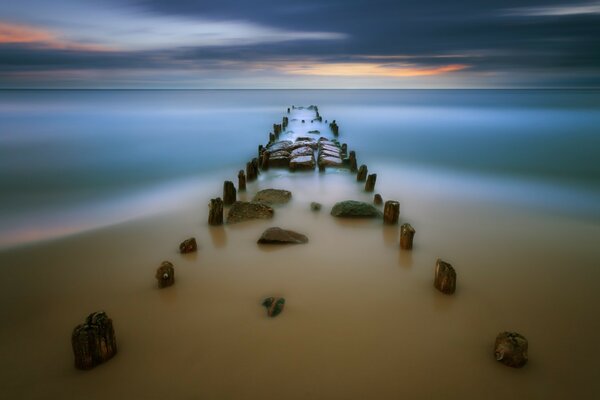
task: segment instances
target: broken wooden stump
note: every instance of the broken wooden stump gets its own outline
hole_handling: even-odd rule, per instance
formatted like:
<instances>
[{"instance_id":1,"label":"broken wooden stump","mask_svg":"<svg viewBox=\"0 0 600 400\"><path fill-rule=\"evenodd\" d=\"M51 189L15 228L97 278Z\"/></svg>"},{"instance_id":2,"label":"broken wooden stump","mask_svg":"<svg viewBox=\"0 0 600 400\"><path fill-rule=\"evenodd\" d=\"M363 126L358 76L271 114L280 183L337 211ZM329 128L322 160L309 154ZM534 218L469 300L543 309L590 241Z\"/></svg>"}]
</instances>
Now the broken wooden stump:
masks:
<instances>
[{"instance_id":1,"label":"broken wooden stump","mask_svg":"<svg viewBox=\"0 0 600 400\"><path fill-rule=\"evenodd\" d=\"M238 187L240 192L246 190L246 176L243 170L239 170L238 175Z\"/></svg>"},{"instance_id":2,"label":"broken wooden stump","mask_svg":"<svg viewBox=\"0 0 600 400\"><path fill-rule=\"evenodd\" d=\"M270 169L269 168L270 154L270 152L266 151L264 151L261 157L260 161L261 169L266 170Z\"/></svg>"},{"instance_id":3,"label":"broken wooden stump","mask_svg":"<svg viewBox=\"0 0 600 400\"><path fill-rule=\"evenodd\" d=\"M225 181L223 187L223 203L226 205L230 205L234 203L237 199L237 194L236 189L232 181Z\"/></svg>"},{"instance_id":4,"label":"broken wooden stump","mask_svg":"<svg viewBox=\"0 0 600 400\"><path fill-rule=\"evenodd\" d=\"M211 199L209 205L209 211L208 224L214 226L223 224L223 202L221 198L217 198L215 199Z\"/></svg>"},{"instance_id":5,"label":"broken wooden stump","mask_svg":"<svg viewBox=\"0 0 600 400\"><path fill-rule=\"evenodd\" d=\"M520 334L515 332L502 332L497 335L495 342L495 356L497 361L499 361L508 366L516 368L520 368L526 364L528 360L528 342L526 338Z\"/></svg>"},{"instance_id":6,"label":"broken wooden stump","mask_svg":"<svg viewBox=\"0 0 600 400\"><path fill-rule=\"evenodd\" d=\"M246 165L246 176L247 182L250 182L256 180L258 175L258 159L253 157L252 161L248 162Z\"/></svg>"},{"instance_id":7,"label":"broken wooden stump","mask_svg":"<svg viewBox=\"0 0 600 400\"><path fill-rule=\"evenodd\" d=\"M157 270L155 276L158 282L158 288L164 288L173 285L175 280L174 275L174 267L172 263L168 261L163 261Z\"/></svg>"},{"instance_id":8,"label":"broken wooden stump","mask_svg":"<svg viewBox=\"0 0 600 400\"><path fill-rule=\"evenodd\" d=\"M73 330L71 339L75 362L75 368L83 370L88 370L112 358L117 352L117 345L114 331L111 319L107 316L105 312L94 312L87 317L84 323L77 326Z\"/></svg>"},{"instance_id":9,"label":"broken wooden stump","mask_svg":"<svg viewBox=\"0 0 600 400\"><path fill-rule=\"evenodd\" d=\"M399 218L400 206L399 202L391 200L385 201L383 219L385 224L397 224Z\"/></svg>"},{"instance_id":10,"label":"broken wooden stump","mask_svg":"<svg viewBox=\"0 0 600 400\"><path fill-rule=\"evenodd\" d=\"M333 120L332 123L329 124L331 130L335 136L339 135L339 126L337 124L335 120Z\"/></svg>"},{"instance_id":11,"label":"broken wooden stump","mask_svg":"<svg viewBox=\"0 0 600 400\"><path fill-rule=\"evenodd\" d=\"M308 239L306 235L293 231L284 229L277 227L272 227L265 230L257 242L259 244L275 244L279 245L288 244L303 244L308 242Z\"/></svg>"},{"instance_id":12,"label":"broken wooden stump","mask_svg":"<svg viewBox=\"0 0 600 400\"><path fill-rule=\"evenodd\" d=\"M357 181L359 182L366 181L368 172L368 170L367 166L363 164L360 167L358 170L357 177Z\"/></svg>"},{"instance_id":13,"label":"broken wooden stump","mask_svg":"<svg viewBox=\"0 0 600 400\"><path fill-rule=\"evenodd\" d=\"M258 146L258 157L260 160L260 156L261 158L263 152L265 149L263 145L262 144Z\"/></svg>"},{"instance_id":14,"label":"broken wooden stump","mask_svg":"<svg viewBox=\"0 0 600 400\"><path fill-rule=\"evenodd\" d=\"M456 273L452 265L438 258L436 262L435 275L434 286L440 291L445 294L454 294L456 287Z\"/></svg>"},{"instance_id":15,"label":"broken wooden stump","mask_svg":"<svg viewBox=\"0 0 600 400\"><path fill-rule=\"evenodd\" d=\"M341 145L342 155L345 156L347 155L347 145L348 144L344 143Z\"/></svg>"},{"instance_id":16,"label":"broken wooden stump","mask_svg":"<svg viewBox=\"0 0 600 400\"><path fill-rule=\"evenodd\" d=\"M283 310L285 303L285 298L269 297L262 302L263 306L267 308L268 316L270 317L274 317L280 314Z\"/></svg>"},{"instance_id":17,"label":"broken wooden stump","mask_svg":"<svg viewBox=\"0 0 600 400\"><path fill-rule=\"evenodd\" d=\"M269 143L274 143L276 139L274 133L269 133Z\"/></svg>"},{"instance_id":18,"label":"broken wooden stump","mask_svg":"<svg viewBox=\"0 0 600 400\"><path fill-rule=\"evenodd\" d=\"M350 151L348 158L348 160L351 172L356 172L357 170L357 164L356 155L355 151Z\"/></svg>"},{"instance_id":19,"label":"broken wooden stump","mask_svg":"<svg viewBox=\"0 0 600 400\"><path fill-rule=\"evenodd\" d=\"M196 241L194 237L187 239L182 242L179 247L181 253L183 254L197 251L197 245Z\"/></svg>"},{"instance_id":20,"label":"broken wooden stump","mask_svg":"<svg viewBox=\"0 0 600 400\"><path fill-rule=\"evenodd\" d=\"M413 245L413 241L415 230L409 223L405 223L401 225L400 234L400 248L403 249L408 250L412 249Z\"/></svg>"},{"instance_id":21,"label":"broken wooden stump","mask_svg":"<svg viewBox=\"0 0 600 400\"><path fill-rule=\"evenodd\" d=\"M379 194L375 194L374 197L374 201L373 199L374 204L379 205L383 204L383 200L381 195Z\"/></svg>"},{"instance_id":22,"label":"broken wooden stump","mask_svg":"<svg viewBox=\"0 0 600 400\"><path fill-rule=\"evenodd\" d=\"M377 177L377 174L370 174L369 176L368 174L367 180L365 186L365 191L370 192L374 191L376 181Z\"/></svg>"}]
</instances>

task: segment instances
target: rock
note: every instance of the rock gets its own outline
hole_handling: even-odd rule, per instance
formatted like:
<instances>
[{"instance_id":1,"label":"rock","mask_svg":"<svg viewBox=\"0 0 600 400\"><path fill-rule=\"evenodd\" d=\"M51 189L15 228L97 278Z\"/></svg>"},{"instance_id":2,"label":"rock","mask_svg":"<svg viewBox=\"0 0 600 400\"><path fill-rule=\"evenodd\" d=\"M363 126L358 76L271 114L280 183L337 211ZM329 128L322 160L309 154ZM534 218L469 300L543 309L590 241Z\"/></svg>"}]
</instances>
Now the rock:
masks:
<instances>
[{"instance_id":1,"label":"rock","mask_svg":"<svg viewBox=\"0 0 600 400\"><path fill-rule=\"evenodd\" d=\"M456 287L456 273L452 265L440 259L437 259L435 271L435 277L434 284L435 288L445 294L454 294Z\"/></svg>"},{"instance_id":2,"label":"rock","mask_svg":"<svg viewBox=\"0 0 600 400\"><path fill-rule=\"evenodd\" d=\"M291 159L289 164L289 168L292 170L305 169L314 169L315 167L315 163L314 156L300 156Z\"/></svg>"},{"instance_id":3,"label":"rock","mask_svg":"<svg viewBox=\"0 0 600 400\"><path fill-rule=\"evenodd\" d=\"M301 147L309 147L313 149L317 149L318 147L318 143L313 140L305 140L301 141L298 141L293 144L290 148L290 152Z\"/></svg>"},{"instance_id":4,"label":"rock","mask_svg":"<svg viewBox=\"0 0 600 400\"><path fill-rule=\"evenodd\" d=\"M497 361L499 361L508 366L516 368L520 368L526 364L528 360L528 342L526 338L520 334L515 332L502 332L497 335L495 342L495 356Z\"/></svg>"},{"instance_id":5,"label":"rock","mask_svg":"<svg viewBox=\"0 0 600 400\"><path fill-rule=\"evenodd\" d=\"M307 146L303 146L293 150L291 153L291 158L293 158L301 156L309 156L307 155L313 156L315 151L311 148Z\"/></svg>"},{"instance_id":6,"label":"rock","mask_svg":"<svg viewBox=\"0 0 600 400\"><path fill-rule=\"evenodd\" d=\"M322 205L320 203L316 202L311 202L310 207L312 211L320 211L322 207Z\"/></svg>"},{"instance_id":7,"label":"rock","mask_svg":"<svg viewBox=\"0 0 600 400\"><path fill-rule=\"evenodd\" d=\"M367 203L351 200L346 200L335 204L331 211L331 215L336 217L355 218L374 218L381 217L382 213L372 205Z\"/></svg>"},{"instance_id":8,"label":"rock","mask_svg":"<svg viewBox=\"0 0 600 400\"><path fill-rule=\"evenodd\" d=\"M227 223L230 224L237 223L254 219L269 219L273 217L274 211L271 207L261 202L250 202L236 201L231 207L227 216Z\"/></svg>"},{"instance_id":9,"label":"rock","mask_svg":"<svg viewBox=\"0 0 600 400\"><path fill-rule=\"evenodd\" d=\"M71 339L75 362L75 367L79 369L86 370L90 369L112 358L117 352L117 345L112 321L105 312L94 312L87 317L84 323L77 326L73 330Z\"/></svg>"},{"instance_id":10,"label":"rock","mask_svg":"<svg viewBox=\"0 0 600 400\"><path fill-rule=\"evenodd\" d=\"M159 267L156 272L155 277L157 279L159 288L164 288L170 286L174 284L174 267L172 263L168 261L163 261Z\"/></svg>"},{"instance_id":11,"label":"rock","mask_svg":"<svg viewBox=\"0 0 600 400\"><path fill-rule=\"evenodd\" d=\"M289 153L285 152L278 152L277 155L273 155L273 154L269 156L269 167L278 168L287 168L289 167L290 159Z\"/></svg>"},{"instance_id":12,"label":"rock","mask_svg":"<svg viewBox=\"0 0 600 400\"><path fill-rule=\"evenodd\" d=\"M187 239L182 242L179 247L181 253L183 254L197 251L197 244L195 238L191 238Z\"/></svg>"},{"instance_id":13,"label":"rock","mask_svg":"<svg viewBox=\"0 0 600 400\"><path fill-rule=\"evenodd\" d=\"M288 150L293 144L293 142L289 140L283 140L285 141L281 141L273 143L267 146L268 152L273 153L282 150Z\"/></svg>"},{"instance_id":14,"label":"rock","mask_svg":"<svg viewBox=\"0 0 600 400\"><path fill-rule=\"evenodd\" d=\"M311 130L306 133L313 134L320 134L320 131L318 130Z\"/></svg>"},{"instance_id":15,"label":"rock","mask_svg":"<svg viewBox=\"0 0 600 400\"><path fill-rule=\"evenodd\" d=\"M280 204L289 202L293 194L289 191L280 189L265 189L256 193L252 201L261 202L269 204Z\"/></svg>"},{"instance_id":16,"label":"rock","mask_svg":"<svg viewBox=\"0 0 600 400\"><path fill-rule=\"evenodd\" d=\"M269 318L270 317L274 317L278 315L282 312L285 305L285 298L269 297L263 301L262 305L267 308Z\"/></svg>"},{"instance_id":17,"label":"rock","mask_svg":"<svg viewBox=\"0 0 600 400\"><path fill-rule=\"evenodd\" d=\"M262 244L300 244L307 243L308 239L305 235L289 230L285 230L278 227L272 227L265 230L259 239L257 243Z\"/></svg>"},{"instance_id":18,"label":"rock","mask_svg":"<svg viewBox=\"0 0 600 400\"><path fill-rule=\"evenodd\" d=\"M300 137L297 137L295 140L295 142L314 142L315 140L316 139L309 137L304 136ZM308 133L310 133L309 131Z\"/></svg>"},{"instance_id":19,"label":"rock","mask_svg":"<svg viewBox=\"0 0 600 400\"><path fill-rule=\"evenodd\" d=\"M343 166L343 162L341 158L334 157L328 156L323 156L321 157L320 157L318 162L320 166L324 166L339 167Z\"/></svg>"},{"instance_id":20,"label":"rock","mask_svg":"<svg viewBox=\"0 0 600 400\"><path fill-rule=\"evenodd\" d=\"M326 149L322 149L319 153L319 157L324 156L326 156L336 158L341 158L341 153L338 151L333 151Z\"/></svg>"}]
</instances>

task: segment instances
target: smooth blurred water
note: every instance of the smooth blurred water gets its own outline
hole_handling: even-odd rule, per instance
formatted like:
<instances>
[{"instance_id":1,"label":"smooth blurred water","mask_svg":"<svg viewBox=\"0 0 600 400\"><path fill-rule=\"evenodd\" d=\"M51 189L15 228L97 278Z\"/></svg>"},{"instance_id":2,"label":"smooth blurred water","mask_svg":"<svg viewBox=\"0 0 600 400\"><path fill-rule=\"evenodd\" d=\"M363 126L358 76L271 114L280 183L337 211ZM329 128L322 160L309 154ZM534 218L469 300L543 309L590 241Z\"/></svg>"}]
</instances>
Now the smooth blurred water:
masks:
<instances>
[{"instance_id":1,"label":"smooth blurred water","mask_svg":"<svg viewBox=\"0 0 600 400\"><path fill-rule=\"evenodd\" d=\"M340 140L356 150L360 161L408 169L429 182L443 182L449 174L456 179L456 190L471 191L473 196L490 194L512 203L546 204L552 199L550 208L600 222L600 131L600 91L426 90L346 90L330 91L308 90L222 90L218 91L0 91L0 246L75 232L160 210L193 186L199 186L217 171L232 170L232 177L256 152L257 144L265 142L273 122L279 122L287 106L317 104L324 118L337 120L340 127Z\"/></svg>"}]
</instances>

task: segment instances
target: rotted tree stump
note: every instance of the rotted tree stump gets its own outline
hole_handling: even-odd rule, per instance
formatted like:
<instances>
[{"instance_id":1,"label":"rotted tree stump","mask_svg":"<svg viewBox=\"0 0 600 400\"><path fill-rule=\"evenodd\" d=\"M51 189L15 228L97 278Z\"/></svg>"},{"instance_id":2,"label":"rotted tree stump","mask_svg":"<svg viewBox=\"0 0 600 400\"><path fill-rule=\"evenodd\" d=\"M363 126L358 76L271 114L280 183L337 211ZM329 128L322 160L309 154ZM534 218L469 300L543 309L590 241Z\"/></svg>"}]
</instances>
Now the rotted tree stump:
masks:
<instances>
[{"instance_id":1,"label":"rotted tree stump","mask_svg":"<svg viewBox=\"0 0 600 400\"><path fill-rule=\"evenodd\" d=\"M360 167L358 170L357 177L357 181L360 182L366 181L368 172L368 170L367 166L363 164Z\"/></svg>"},{"instance_id":2,"label":"rotted tree stump","mask_svg":"<svg viewBox=\"0 0 600 400\"><path fill-rule=\"evenodd\" d=\"M73 330L71 339L75 362L75 368L83 370L88 370L112 358L117 352L117 345L114 331L112 321L104 312L94 312L87 317L84 323L77 326Z\"/></svg>"},{"instance_id":3,"label":"rotted tree stump","mask_svg":"<svg viewBox=\"0 0 600 400\"><path fill-rule=\"evenodd\" d=\"M179 247L181 253L183 254L197 251L197 244L195 238L191 238L187 239L182 242Z\"/></svg>"},{"instance_id":4,"label":"rotted tree stump","mask_svg":"<svg viewBox=\"0 0 600 400\"><path fill-rule=\"evenodd\" d=\"M375 194L374 197L374 201L373 199L374 204L379 205L383 204L383 200L381 195L379 194Z\"/></svg>"},{"instance_id":5,"label":"rotted tree stump","mask_svg":"<svg viewBox=\"0 0 600 400\"><path fill-rule=\"evenodd\" d=\"M238 187L240 192L246 190L246 176L243 170L239 170L238 175Z\"/></svg>"},{"instance_id":6,"label":"rotted tree stump","mask_svg":"<svg viewBox=\"0 0 600 400\"><path fill-rule=\"evenodd\" d=\"M237 194L236 189L232 181L225 181L223 187L223 203L226 205L230 205L234 203L237 199Z\"/></svg>"},{"instance_id":7,"label":"rotted tree stump","mask_svg":"<svg viewBox=\"0 0 600 400\"><path fill-rule=\"evenodd\" d=\"M400 248L403 249L408 250L412 249L413 245L413 241L415 230L410 224L406 223L401 225L400 234Z\"/></svg>"},{"instance_id":8,"label":"rotted tree stump","mask_svg":"<svg viewBox=\"0 0 600 400\"><path fill-rule=\"evenodd\" d=\"M355 151L350 151L349 156L349 163L351 172L356 172L357 170L357 162L356 155Z\"/></svg>"},{"instance_id":9,"label":"rotted tree stump","mask_svg":"<svg viewBox=\"0 0 600 400\"><path fill-rule=\"evenodd\" d=\"M435 275L434 286L440 291L445 294L454 294L456 287L456 273L452 265L440 259L437 259L435 271Z\"/></svg>"},{"instance_id":10,"label":"rotted tree stump","mask_svg":"<svg viewBox=\"0 0 600 400\"><path fill-rule=\"evenodd\" d=\"M519 368L525 365L528 360L528 340L520 334L515 332L502 332L497 335L495 342L495 354L496 360L510 367Z\"/></svg>"},{"instance_id":11,"label":"rotted tree stump","mask_svg":"<svg viewBox=\"0 0 600 400\"><path fill-rule=\"evenodd\" d=\"M374 190L377 177L377 174L369 174L365 186L365 191L369 192L373 192Z\"/></svg>"},{"instance_id":12,"label":"rotted tree stump","mask_svg":"<svg viewBox=\"0 0 600 400\"><path fill-rule=\"evenodd\" d=\"M262 305L267 308L268 316L270 317L274 317L280 314L283 310L285 303L285 298L268 297L263 301Z\"/></svg>"},{"instance_id":13,"label":"rotted tree stump","mask_svg":"<svg viewBox=\"0 0 600 400\"><path fill-rule=\"evenodd\" d=\"M385 201L383 219L385 224L397 224L399 218L400 206L399 202L391 200Z\"/></svg>"},{"instance_id":14,"label":"rotted tree stump","mask_svg":"<svg viewBox=\"0 0 600 400\"><path fill-rule=\"evenodd\" d=\"M164 288L173 285L175 281L174 271L174 267L172 263L168 261L163 261L156 271L155 278L157 279L159 288Z\"/></svg>"},{"instance_id":15,"label":"rotted tree stump","mask_svg":"<svg viewBox=\"0 0 600 400\"><path fill-rule=\"evenodd\" d=\"M208 224L214 226L223 224L223 202L221 198L217 198L215 199L211 199L209 205L209 211Z\"/></svg>"}]
</instances>

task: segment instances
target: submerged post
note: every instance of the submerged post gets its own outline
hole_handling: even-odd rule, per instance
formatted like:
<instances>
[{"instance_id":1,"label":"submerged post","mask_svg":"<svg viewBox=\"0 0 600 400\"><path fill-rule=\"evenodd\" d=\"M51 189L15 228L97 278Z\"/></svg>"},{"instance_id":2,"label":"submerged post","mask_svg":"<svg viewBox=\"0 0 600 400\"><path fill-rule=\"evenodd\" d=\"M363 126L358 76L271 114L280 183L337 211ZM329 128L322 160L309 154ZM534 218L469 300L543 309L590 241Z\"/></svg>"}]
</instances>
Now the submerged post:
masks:
<instances>
[{"instance_id":1,"label":"submerged post","mask_svg":"<svg viewBox=\"0 0 600 400\"><path fill-rule=\"evenodd\" d=\"M232 181L225 181L223 187L223 202L225 205L229 205L233 204L236 200L236 189Z\"/></svg>"},{"instance_id":2,"label":"submerged post","mask_svg":"<svg viewBox=\"0 0 600 400\"><path fill-rule=\"evenodd\" d=\"M349 156L349 160L350 168L351 172L356 172L357 170L357 164L356 155L355 151L350 151Z\"/></svg>"},{"instance_id":3,"label":"submerged post","mask_svg":"<svg viewBox=\"0 0 600 400\"><path fill-rule=\"evenodd\" d=\"M399 202L391 200L385 201L383 219L385 224L397 224L399 216L400 206Z\"/></svg>"},{"instance_id":4,"label":"submerged post","mask_svg":"<svg viewBox=\"0 0 600 400\"><path fill-rule=\"evenodd\" d=\"M454 294L456 287L456 273L452 265L438 258L436 262L434 287L445 294Z\"/></svg>"},{"instance_id":5,"label":"submerged post","mask_svg":"<svg viewBox=\"0 0 600 400\"><path fill-rule=\"evenodd\" d=\"M73 330L71 339L75 362L75 368L83 370L88 370L112 358L117 352L117 345L112 320L107 316L105 312L94 312L87 317L84 323L77 326Z\"/></svg>"},{"instance_id":6,"label":"submerged post","mask_svg":"<svg viewBox=\"0 0 600 400\"><path fill-rule=\"evenodd\" d=\"M377 174L369 174L365 186L365 191L370 192L374 191L376 181L377 177Z\"/></svg>"},{"instance_id":7,"label":"submerged post","mask_svg":"<svg viewBox=\"0 0 600 400\"><path fill-rule=\"evenodd\" d=\"M383 204L383 200L381 195L378 193L374 195L374 204L379 205Z\"/></svg>"},{"instance_id":8,"label":"submerged post","mask_svg":"<svg viewBox=\"0 0 600 400\"><path fill-rule=\"evenodd\" d=\"M223 224L223 202L221 198L214 199L210 199L209 210L208 224L214 226Z\"/></svg>"},{"instance_id":9,"label":"submerged post","mask_svg":"<svg viewBox=\"0 0 600 400\"><path fill-rule=\"evenodd\" d=\"M240 192L246 190L246 178L245 174L243 170L239 170L238 175L238 187Z\"/></svg>"},{"instance_id":10,"label":"submerged post","mask_svg":"<svg viewBox=\"0 0 600 400\"><path fill-rule=\"evenodd\" d=\"M400 248L403 249L408 250L412 249L413 245L413 241L415 230L409 223L405 223L401 225L400 236Z\"/></svg>"},{"instance_id":11,"label":"submerged post","mask_svg":"<svg viewBox=\"0 0 600 400\"><path fill-rule=\"evenodd\" d=\"M368 170L367 166L363 164L363 166L362 164L358 170L357 179L358 183L359 182L365 181L367 177L368 171Z\"/></svg>"}]
</instances>

